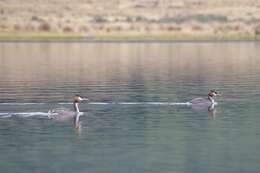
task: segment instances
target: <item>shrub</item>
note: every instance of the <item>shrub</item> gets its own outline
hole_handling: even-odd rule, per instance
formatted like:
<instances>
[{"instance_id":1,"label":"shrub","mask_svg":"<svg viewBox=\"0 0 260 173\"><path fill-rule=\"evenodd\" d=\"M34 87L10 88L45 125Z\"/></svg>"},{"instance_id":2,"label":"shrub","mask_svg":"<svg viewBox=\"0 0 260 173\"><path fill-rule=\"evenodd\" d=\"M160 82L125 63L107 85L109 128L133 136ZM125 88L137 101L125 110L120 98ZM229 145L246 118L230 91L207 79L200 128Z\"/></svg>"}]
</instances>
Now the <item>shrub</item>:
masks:
<instances>
[{"instance_id":1,"label":"shrub","mask_svg":"<svg viewBox=\"0 0 260 173\"><path fill-rule=\"evenodd\" d=\"M175 26L171 25L167 27L167 30L170 31L181 31L181 27L179 26Z\"/></svg>"},{"instance_id":2,"label":"shrub","mask_svg":"<svg viewBox=\"0 0 260 173\"><path fill-rule=\"evenodd\" d=\"M40 21L39 17L37 16L32 16L31 19L33 21Z\"/></svg>"},{"instance_id":3,"label":"shrub","mask_svg":"<svg viewBox=\"0 0 260 173\"><path fill-rule=\"evenodd\" d=\"M4 30L8 28L5 24L1 24L0 27L1 30Z\"/></svg>"},{"instance_id":4,"label":"shrub","mask_svg":"<svg viewBox=\"0 0 260 173\"><path fill-rule=\"evenodd\" d=\"M88 27L83 25L84 26L81 26L79 30L83 32L88 32L89 30L89 28Z\"/></svg>"},{"instance_id":5,"label":"shrub","mask_svg":"<svg viewBox=\"0 0 260 173\"><path fill-rule=\"evenodd\" d=\"M239 31L240 30L240 26L238 25L229 25L226 27L228 31Z\"/></svg>"},{"instance_id":6,"label":"shrub","mask_svg":"<svg viewBox=\"0 0 260 173\"><path fill-rule=\"evenodd\" d=\"M191 27L193 31L202 31L203 30L202 26L198 25L192 25L192 27Z\"/></svg>"},{"instance_id":7,"label":"shrub","mask_svg":"<svg viewBox=\"0 0 260 173\"><path fill-rule=\"evenodd\" d=\"M35 27L33 25L29 24L28 23L25 27L25 30L28 31L34 31L35 29Z\"/></svg>"},{"instance_id":8,"label":"shrub","mask_svg":"<svg viewBox=\"0 0 260 173\"><path fill-rule=\"evenodd\" d=\"M108 33L112 30L108 27L106 29L107 34Z\"/></svg>"},{"instance_id":9,"label":"shrub","mask_svg":"<svg viewBox=\"0 0 260 173\"><path fill-rule=\"evenodd\" d=\"M257 25L254 30L255 30L255 35L260 35L260 25Z\"/></svg>"},{"instance_id":10,"label":"shrub","mask_svg":"<svg viewBox=\"0 0 260 173\"><path fill-rule=\"evenodd\" d=\"M228 21L227 17L222 15L207 14L197 14L188 16L174 17L166 17L159 19L159 22L162 23L181 23L194 20L194 21L203 22L201 23L216 22L226 22Z\"/></svg>"},{"instance_id":11,"label":"shrub","mask_svg":"<svg viewBox=\"0 0 260 173\"><path fill-rule=\"evenodd\" d=\"M100 25L100 27L99 25L97 29L101 31L104 30L104 26L102 25Z\"/></svg>"},{"instance_id":12,"label":"shrub","mask_svg":"<svg viewBox=\"0 0 260 173\"><path fill-rule=\"evenodd\" d=\"M144 29L147 33L148 32L152 30L149 26L145 26Z\"/></svg>"},{"instance_id":13,"label":"shrub","mask_svg":"<svg viewBox=\"0 0 260 173\"><path fill-rule=\"evenodd\" d=\"M137 16L135 20L137 22L146 22L148 20L146 18L141 16Z\"/></svg>"},{"instance_id":14,"label":"shrub","mask_svg":"<svg viewBox=\"0 0 260 173\"><path fill-rule=\"evenodd\" d=\"M130 23L135 21L134 20L132 17L128 16L127 15L126 22Z\"/></svg>"},{"instance_id":15,"label":"shrub","mask_svg":"<svg viewBox=\"0 0 260 173\"><path fill-rule=\"evenodd\" d=\"M199 15L194 15L190 17L200 22L205 22L205 23L214 21L221 22L226 22L228 20L226 16L218 15L210 14L206 15L198 14Z\"/></svg>"},{"instance_id":16,"label":"shrub","mask_svg":"<svg viewBox=\"0 0 260 173\"><path fill-rule=\"evenodd\" d=\"M98 23L104 23L108 21L104 18L105 17L100 16L94 16L93 18L93 22Z\"/></svg>"},{"instance_id":17,"label":"shrub","mask_svg":"<svg viewBox=\"0 0 260 173\"><path fill-rule=\"evenodd\" d=\"M38 29L41 31L50 31L51 29L50 23L49 25L47 22L44 22L40 24Z\"/></svg>"},{"instance_id":18,"label":"shrub","mask_svg":"<svg viewBox=\"0 0 260 173\"><path fill-rule=\"evenodd\" d=\"M19 24L15 24L13 27L14 30L16 31L20 31L21 30L21 26Z\"/></svg>"},{"instance_id":19,"label":"shrub","mask_svg":"<svg viewBox=\"0 0 260 173\"><path fill-rule=\"evenodd\" d=\"M63 32L73 32L73 29L71 27L67 26L63 28Z\"/></svg>"}]
</instances>

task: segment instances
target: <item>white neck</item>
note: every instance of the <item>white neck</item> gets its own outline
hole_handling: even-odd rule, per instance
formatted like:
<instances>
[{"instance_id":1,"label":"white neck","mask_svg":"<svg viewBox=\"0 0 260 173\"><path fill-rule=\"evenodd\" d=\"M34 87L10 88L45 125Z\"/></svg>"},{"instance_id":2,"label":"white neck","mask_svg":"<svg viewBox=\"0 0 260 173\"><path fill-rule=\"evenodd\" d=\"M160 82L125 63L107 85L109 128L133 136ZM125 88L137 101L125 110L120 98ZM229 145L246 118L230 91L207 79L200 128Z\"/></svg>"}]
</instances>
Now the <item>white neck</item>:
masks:
<instances>
[{"instance_id":1,"label":"white neck","mask_svg":"<svg viewBox=\"0 0 260 173\"><path fill-rule=\"evenodd\" d=\"M75 112L79 112L79 110L78 103L76 102L73 103L74 109Z\"/></svg>"},{"instance_id":2,"label":"white neck","mask_svg":"<svg viewBox=\"0 0 260 173\"><path fill-rule=\"evenodd\" d=\"M212 98L214 97L208 96L208 98L211 102L213 105L215 103L214 99Z\"/></svg>"}]
</instances>

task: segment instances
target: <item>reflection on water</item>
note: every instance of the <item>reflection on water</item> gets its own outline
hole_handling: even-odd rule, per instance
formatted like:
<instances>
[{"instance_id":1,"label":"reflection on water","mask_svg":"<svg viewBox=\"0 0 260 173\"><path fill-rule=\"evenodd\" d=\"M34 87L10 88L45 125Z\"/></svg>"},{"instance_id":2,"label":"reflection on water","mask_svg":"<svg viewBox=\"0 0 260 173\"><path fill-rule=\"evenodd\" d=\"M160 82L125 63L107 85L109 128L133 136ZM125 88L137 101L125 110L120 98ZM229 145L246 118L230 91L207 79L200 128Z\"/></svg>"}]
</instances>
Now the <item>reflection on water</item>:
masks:
<instances>
[{"instance_id":1,"label":"reflection on water","mask_svg":"<svg viewBox=\"0 0 260 173\"><path fill-rule=\"evenodd\" d=\"M260 45L257 41L244 43L230 42L228 43L95 43L0 43L0 168L1 172L27 172L31 170L35 172L98 172L188 172L194 173L209 172L257 172L260 168L259 135L260 75L259 63ZM48 110L57 107L71 108L70 100L75 93L90 98L90 102L81 104L80 109L84 114L80 116L76 116L70 121L61 122L48 119ZM222 91L223 95L215 100L219 103L216 107L202 109L196 109L186 103L190 100L197 97L207 97L208 90L213 88Z\"/></svg>"},{"instance_id":2,"label":"reflection on water","mask_svg":"<svg viewBox=\"0 0 260 173\"><path fill-rule=\"evenodd\" d=\"M214 104L208 107L208 113L209 119L210 119L214 120L216 116L217 108L215 108Z\"/></svg>"},{"instance_id":3,"label":"reflection on water","mask_svg":"<svg viewBox=\"0 0 260 173\"><path fill-rule=\"evenodd\" d=\"M92 96L96 101L105 100L118 100L122 97L122 101L140 101L144 99L148 101L153 101L158 98L163 99L169 99L166 101L181 101L175 97L180 97L181 93L177 93L181 88L185 90L189 98L197 95L201 96L210 88L223 89L224 86L234 86L233 91L242 87L252 87L250 89L256 89L257 85L254 85L258 76L259 69L258 67L259 61L257 48L258 44L251 43L246 46L243 44L199 44L195 47L194 44L80 44L76 43L66 44L45 43L41 44L6 44L2 43L1 46L0 72L1 86L1 99L8 101L26 101L57 100L64 101L71 97L73 91ZM251 85L242 83L246 78ZM144 94L135 96L136 91ZM110 95L103 95L107 93ZM162 98L159 97L164 94ZM166 97L174 96L170 98Z\"/></svg>"}]
</instances>

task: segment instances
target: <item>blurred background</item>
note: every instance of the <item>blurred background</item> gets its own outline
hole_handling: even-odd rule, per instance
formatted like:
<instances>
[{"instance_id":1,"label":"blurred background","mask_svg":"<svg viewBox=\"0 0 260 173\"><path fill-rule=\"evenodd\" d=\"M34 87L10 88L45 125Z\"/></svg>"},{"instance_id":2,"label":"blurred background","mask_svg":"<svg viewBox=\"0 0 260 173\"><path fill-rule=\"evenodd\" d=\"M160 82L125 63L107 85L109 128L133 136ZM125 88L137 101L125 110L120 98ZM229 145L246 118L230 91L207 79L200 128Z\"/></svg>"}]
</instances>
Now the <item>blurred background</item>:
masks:
<instances>
[{"instance_id":1,"label":"blurred background","mask_svg":"<svg viewBox=\"0 0 260 173\"><path fill-rule=\"evenodd\" d=\"M255 36L260 35L260 0L165 0L73 0L49 0L45 1L37 0L0 0L0 33L60 33L64 34L75 33L85 36L98 35L119 35L123 36L140 35L165 35L212 36L221 36L225 35L234 36Z\"/></svg>"}]
</instances>

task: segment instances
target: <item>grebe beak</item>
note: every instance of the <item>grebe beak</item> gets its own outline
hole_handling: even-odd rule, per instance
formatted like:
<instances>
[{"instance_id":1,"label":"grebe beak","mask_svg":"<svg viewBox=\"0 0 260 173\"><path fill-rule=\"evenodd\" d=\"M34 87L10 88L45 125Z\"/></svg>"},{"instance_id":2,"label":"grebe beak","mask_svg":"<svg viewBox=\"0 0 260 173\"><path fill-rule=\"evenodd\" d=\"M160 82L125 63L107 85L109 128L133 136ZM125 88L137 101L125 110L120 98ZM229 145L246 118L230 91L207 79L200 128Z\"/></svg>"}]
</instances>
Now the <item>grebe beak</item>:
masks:
<instances>
[{"instance_id":1,"label":"grebe beak","mask_svg":"<svg viewBox=\"0 0 260 173\"><path fill-rule=\"evenodd\" d=\"M222 94L218 92L215 91L214 94L214 96L221 96Z\"/></svg>"},{"instance_id":2,"label":"grebe beak","mask_svg":"<svg viewBox=\"0 0 260 173\"><path fill-rule=\"evenodd\" d=\"M80 98L81 101L89 101L89 99L87 98Z\"/></svg>"}]
</instances>

